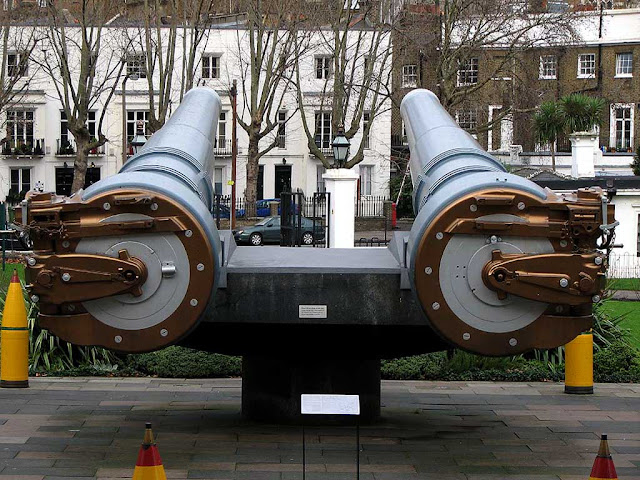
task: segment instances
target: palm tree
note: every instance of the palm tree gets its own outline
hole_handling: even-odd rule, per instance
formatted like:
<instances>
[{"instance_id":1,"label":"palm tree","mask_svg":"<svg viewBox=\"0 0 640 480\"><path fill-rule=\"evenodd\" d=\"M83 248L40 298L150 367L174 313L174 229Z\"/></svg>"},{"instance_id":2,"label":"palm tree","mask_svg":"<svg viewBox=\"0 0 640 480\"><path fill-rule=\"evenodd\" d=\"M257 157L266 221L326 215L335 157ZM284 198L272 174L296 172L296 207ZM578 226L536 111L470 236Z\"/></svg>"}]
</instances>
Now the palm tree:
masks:
<instances>
[{"instance_id":1,"label":"palm tree","mask_svg":"<svg viewBox=\"0 0 640 480\"><path fill-rule=\"evenodd\" d=\"M534 115L534 124L536 139L541 144L550 143L552 162L552 169L556 171L555 148L557 139L565 130L566 126L566 122L564 114L558 103L553 101L542 102L537 112Z\"/></svg>"},{"instance_id":2,"label":"palm tree","mask_svg":"<svg viewBox=\"0 0 640 480\"><path fill-rule=\"evenodd\" d=\"M563 96L559 101L559 106L565 118L567 133L571 133L585 131L591 131L597 126L602 125L602 119L605 103L603 99L579 93L574 93Z\"/></svg>"}]
</instances>

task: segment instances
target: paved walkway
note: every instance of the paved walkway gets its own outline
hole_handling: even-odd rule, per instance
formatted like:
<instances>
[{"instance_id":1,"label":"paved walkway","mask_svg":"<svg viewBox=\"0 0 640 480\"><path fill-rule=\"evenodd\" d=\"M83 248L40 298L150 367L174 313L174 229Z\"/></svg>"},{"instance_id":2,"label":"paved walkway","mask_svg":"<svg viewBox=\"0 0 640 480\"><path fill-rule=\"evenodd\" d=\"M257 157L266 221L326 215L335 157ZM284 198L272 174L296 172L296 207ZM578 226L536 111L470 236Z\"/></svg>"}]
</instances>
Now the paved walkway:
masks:
<instances>
[{"instance_id":1,"label":"paved walkway","mask_svg":"<svg viewBox=\"0 0 640 480\"><path fill-rule=\"evenodd\" d=\"M0 480L14 478L23 480L77 478L131 478L145 422L152 421L169 478L276 480L301 479L301 433L298 427L257 424L241 420L239 413L241 392L239 379L197 380L177 380L142 378L108 379L97 378L59 379L33 378L30 390L0 390ZM566 396L561 384L548 383L424 382L384 381L383 386L383 419L378 425L361 427L361 479L366 480L434 479L494 480L499 479L536 480L558 479L587 480L599 443L599 433L608 433L617 471L620 479L640 479L640 385L598 385L594 396ZM308 428L307 443L308 480L341 480L355 477L354 431L351 427Z\"/></svg>"}]
</instances>

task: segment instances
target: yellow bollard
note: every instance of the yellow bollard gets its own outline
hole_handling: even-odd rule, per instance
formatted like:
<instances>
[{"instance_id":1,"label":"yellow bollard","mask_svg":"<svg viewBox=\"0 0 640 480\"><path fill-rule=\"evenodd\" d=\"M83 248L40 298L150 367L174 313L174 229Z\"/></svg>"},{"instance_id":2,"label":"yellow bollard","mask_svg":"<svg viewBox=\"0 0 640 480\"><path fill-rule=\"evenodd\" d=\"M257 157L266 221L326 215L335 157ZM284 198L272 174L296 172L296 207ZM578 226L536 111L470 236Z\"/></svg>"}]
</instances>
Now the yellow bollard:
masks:
<instances>
[{"instance_id":1,"label":"yellow bollard","mask_svg":"<svg viewBox=\"0 0 640 480\"><path fill-rule=\"evenodd\" d=\"M593 394L593 336L590 332L578 336L565 346L565 393L570 394Z\"/></svg>"},{"instance_id":2,"label":"yellow bollard","mask_svg":"<svg viewBox=\"0 0 640 480\"><path fill-rule=\"evenodd\" d=\"M0 340L0 387L11 388L28 388L28 352L29 348L27 315L22 290L17 272L14 270L6 297L2 320Z\"/></svg>"}]
</instances>

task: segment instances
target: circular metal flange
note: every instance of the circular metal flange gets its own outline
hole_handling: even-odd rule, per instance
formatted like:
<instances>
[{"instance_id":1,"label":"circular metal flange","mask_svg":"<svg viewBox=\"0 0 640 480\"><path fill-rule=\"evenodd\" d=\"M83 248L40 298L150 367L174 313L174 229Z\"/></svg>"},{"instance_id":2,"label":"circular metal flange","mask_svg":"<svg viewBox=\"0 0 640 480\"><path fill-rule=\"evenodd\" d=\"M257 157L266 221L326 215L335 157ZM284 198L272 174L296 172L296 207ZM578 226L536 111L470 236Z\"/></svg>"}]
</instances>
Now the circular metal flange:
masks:
<instances>
[{"instance_id":1,"label":"circular metal flange","mask_svg":"<svg viewBox=\"0 0 640 480\"><path fill-rule=\"evenodd\" d=\"M481 269L490 259L492 250L500 249L506 253L539 253L560 251L559 239L533 235L508 235L509 229L489 227L474 234L455 233L455 228L466 222L490 216L482 225L489 225L491 220L511 224L529 222L531 217L538 222L544 213L550 211L547 202L530 193L512 188L491 188L470 193L460 198L438 214L425 229L416 246L412 265L413 287L429 323L436 333L452 344L469 351L486 355L506 355L519 353L536 348L549 348L567 343L591 324L583 317L556 317L547 314L547 304L510 296L503 300L483 284ZM469 208L483 195L514 196L510 204L478 208L475 213ZM527 206L526 210L517 209L521 201ZM425 274L426 267L431 267L433 271L430 275ZM443 232L443 239L435 238L438 232ZM431 307L436 302L441 307L435 310ZM490 242L493 235L495 242Z\"/></svg>"},{"instance_id":2,"label":"circular metal flange","mask_svg":"<svg viewBox=\"0 0 640 480\"><path fill-rule=\"evenodd\" d=\"M142 295L125 294L82 302L82 309L87 311L64 317L52 315L41 320L42 326L64 340L81 345L97 345L122 352L142 352L154 350L173 344L189 333L199 322L213 295L216 266L212 249L205 230L191 213L177 201L152 191L122 189L104 193L93 198L88 203L100 206L108 202L112 207L98 218L91 218L92 222L102 225L114 223L113 231L100 236L88 236L73 244L77 253L117 256L119 250L126 249L131 257L137 258L145 264L148 272L147 280L141 285ZM165 223L170 217L182 228L176 231L139 231L118 230L118 223L161 217ZM136 206L120 205L114 201L114 195L151 195L159 208L150 212L147 207L143 213L135 213ZM176 271L171 275L163 275L163 265L173 265ZM191 235L184 235L189 230Z\"/></svg>"},{"instance_id":3,"label":"circular metal flange","mask_svg":"<svg viewBox=\"0 0 640 480\"><path fill-rule=\"evenodd\" d=\"M548 240L542 239L515 237L502 237L502 241L486 245L484 236L476 235L453 235L447 245L441 258L439 271L441 290L448 305L456 316L466 324L484 332L497 333L511 332L527 326L540 316L547 308L547 304L509 295L504 299L500 299L495 291L490 290L484 283L482 277L482 269L491 259L491 251L498 249L507 254L516 253L553 253L553 248Z\"/></svg>"}]
</instances>

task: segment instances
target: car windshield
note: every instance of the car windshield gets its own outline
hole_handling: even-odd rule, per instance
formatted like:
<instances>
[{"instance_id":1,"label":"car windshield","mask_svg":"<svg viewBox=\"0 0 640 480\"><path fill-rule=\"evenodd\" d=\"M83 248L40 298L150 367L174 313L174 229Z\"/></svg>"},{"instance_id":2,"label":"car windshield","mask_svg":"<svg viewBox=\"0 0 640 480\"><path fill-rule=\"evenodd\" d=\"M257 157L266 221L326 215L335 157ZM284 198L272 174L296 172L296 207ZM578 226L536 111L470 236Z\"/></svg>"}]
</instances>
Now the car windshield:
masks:
<instances>
[{"instance_id":1,"label":"car windshield","mask_svg":"<svg viewBox=\"0 0 640 480\"><path fill-rule=\"evenodd\" d=\"M268 217L255 224L255 226L263 226L267 224L267 223L273 219L273 217Z\"/></svg>"}]
</instances>

